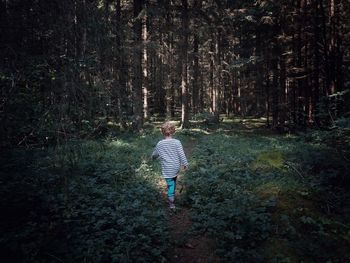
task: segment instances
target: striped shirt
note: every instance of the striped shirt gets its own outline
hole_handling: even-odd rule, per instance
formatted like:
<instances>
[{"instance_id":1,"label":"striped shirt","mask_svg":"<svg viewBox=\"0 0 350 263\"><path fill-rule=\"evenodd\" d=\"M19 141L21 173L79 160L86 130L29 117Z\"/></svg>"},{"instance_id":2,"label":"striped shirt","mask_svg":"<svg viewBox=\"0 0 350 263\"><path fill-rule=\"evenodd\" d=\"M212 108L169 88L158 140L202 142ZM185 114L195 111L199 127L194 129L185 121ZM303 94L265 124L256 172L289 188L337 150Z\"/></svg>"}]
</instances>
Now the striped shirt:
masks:
<instances>
[{"instance_id":1,"label":"striped shirt","mask_svg":"<svg viewBox=\"0 0 350 263\"><path fill-rule=\"evenodd\" d=\"M153 158L159 158L161 162L162 174L164 178L171 178L176 177L180 169L181 165L188 166L188 164L181 142L176 139L170 138L168 139L164 139L158 142L152 155Z\"/></svg>"}]
</instances>

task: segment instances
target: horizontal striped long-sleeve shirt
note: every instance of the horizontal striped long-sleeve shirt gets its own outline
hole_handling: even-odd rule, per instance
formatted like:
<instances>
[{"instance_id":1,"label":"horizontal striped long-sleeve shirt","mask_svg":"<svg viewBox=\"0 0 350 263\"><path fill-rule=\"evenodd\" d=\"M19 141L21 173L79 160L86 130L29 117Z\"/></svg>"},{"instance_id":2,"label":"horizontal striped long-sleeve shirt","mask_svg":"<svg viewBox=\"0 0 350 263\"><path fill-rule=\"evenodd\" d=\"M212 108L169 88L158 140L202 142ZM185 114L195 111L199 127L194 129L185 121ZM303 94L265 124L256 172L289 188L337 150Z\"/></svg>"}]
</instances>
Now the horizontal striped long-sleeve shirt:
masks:
<instances>
[{"instance_id":1,"label":"horizontal striped long-sleeve shirt","mask_svg":"<svg viewBox=\"0 0 350 263\"><path fill-rule=\"evenodd\" d=\"M188 166L188 163L181 143L178 139L168 138L162 140L158 142L152 155L153 158L159 158L161 163L162 172L163 178L171 178L176 177L180 169L181 165Z\"/></svg>"}]
</instances>

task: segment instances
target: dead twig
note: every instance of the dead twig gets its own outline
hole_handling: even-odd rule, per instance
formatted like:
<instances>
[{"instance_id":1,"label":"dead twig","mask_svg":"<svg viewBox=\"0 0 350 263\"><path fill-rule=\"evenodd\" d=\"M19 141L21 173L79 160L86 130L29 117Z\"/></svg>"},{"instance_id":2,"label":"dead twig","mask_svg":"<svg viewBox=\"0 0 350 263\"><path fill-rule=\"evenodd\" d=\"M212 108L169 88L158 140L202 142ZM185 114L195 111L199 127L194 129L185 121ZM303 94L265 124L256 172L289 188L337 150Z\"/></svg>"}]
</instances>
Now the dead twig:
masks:
<instances>
[{"instance_id":1,"label":"dead twig","mask_svg":"<svg viewBox=\"0 0 350 263\"><path fill-rule=\"evenodd\" d=\"M290 162L286 162L284 163L288 166L286 167L292 168L292 170L293 170L303 179L306 177Z\"/></svg>"}]
</instances>

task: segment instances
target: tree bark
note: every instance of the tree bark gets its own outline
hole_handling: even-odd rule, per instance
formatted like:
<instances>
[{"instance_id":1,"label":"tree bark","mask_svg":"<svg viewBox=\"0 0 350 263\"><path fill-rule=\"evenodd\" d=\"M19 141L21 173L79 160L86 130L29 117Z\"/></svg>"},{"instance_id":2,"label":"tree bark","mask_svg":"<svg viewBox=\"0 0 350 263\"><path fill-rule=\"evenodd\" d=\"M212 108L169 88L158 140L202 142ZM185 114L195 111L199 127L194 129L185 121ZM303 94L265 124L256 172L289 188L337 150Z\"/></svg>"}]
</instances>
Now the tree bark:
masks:
<instances>
[{"instance_id":1,"label":"tree bark","mask_svg":"<svg viewBox=\"0 0 350 263\"><path fill-rule=\"evenodd\" d=\"M141 131L143 124L143 117L142 84L142 78L143 74L142 69L142 21L139 16L142 10L143 6L143 0L134 0L134 22L133 27L134 39L133 62L133 80L132 84L133 94L133 119L132 123L133 129L136 132Z\"/></svg>"},{"instance_id":2,"label":"tree bark","mask_svg":"<svg viewBox=\"0 0 350 263\"><path fill-rule=\"evenodd\" d=\"M147 47L148 31L147 27L148 19L146 15L145 15L142 20L142 40L144 44L143 51L143 58L142 62L143 68L142 66L143 74L142 88L143 92L143 106L144 120L147 120L149 117L149 105L148 101L149 93L148 70L148 56Z\"/></svg>"},{"instance_id":3,"label":"tree bark","mask_svg":"<svg viewBox=\"0 0 350 263\"><path fill-rule=\"evenodd\" d=\"M199 42L198 35L195 33L194 37L193 46L194 51L193 49L194 55L193 53L194 58L193 73L193 83L192 85L193 89L192 94L192 110L194 114L198 113L199 105L199 78L200 72L199 67Z\"/></svg>"},{"instance_id":4,"label":"tree bark","mask_svg":"<svg viewBox=\"0 0 350 263\"><path fill-rule=\"evenodd\" d=\"M182 12L181 16L182 26L182 45L181 43L182 50L180 51L182 64L181 77L181 96L182 100L181 115L181 128L184 129L189 127L189 118L188 95L189 97L188 90L188 74L187 70L188 64L188 37L189 25L188 8L188 4L187 0L182 0Z\"/></svg>"}]
</instances>

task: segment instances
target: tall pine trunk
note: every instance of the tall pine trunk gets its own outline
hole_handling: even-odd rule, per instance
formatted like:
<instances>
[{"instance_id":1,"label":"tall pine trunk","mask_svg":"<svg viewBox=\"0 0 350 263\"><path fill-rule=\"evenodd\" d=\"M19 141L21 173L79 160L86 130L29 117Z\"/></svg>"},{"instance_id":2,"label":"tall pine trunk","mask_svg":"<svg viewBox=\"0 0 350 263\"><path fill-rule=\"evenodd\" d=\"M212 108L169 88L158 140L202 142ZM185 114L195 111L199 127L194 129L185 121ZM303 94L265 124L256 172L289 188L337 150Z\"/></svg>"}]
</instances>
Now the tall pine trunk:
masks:
<instances>
[{"instance_id":1,"label":"tall pine trunk","mask_svg":"<svg viewBox=\"0 0 350 263\"><path fill-rule=\"evenodd\" d=\"M148 20L146 14L142 20L142 40L144 44L142 57L143 57L142 63L143 67L142 66L143 76L142 86L143 94L143 112L144 120L147 120L149 117L149 108L148 99L149 95L148 70L148 55L147 48L148 28L147 30L148 24L147 26Z\"/></svg>"},{"instance_id":2,"label":"tall pine trunk","mask_svg":"<svg viewBox=\"0 0 350 263\"><path fill-rule=\"evenodd\" d=\"M142 68L142 21L139 16L142 10L143 2L142 0L134 0L134 23L133 27L134 39L133 62L133 77L132 81L133 95L133 120L132 122L133 130L137 132L141 130L143 125L143 117L142 84L142 79L143 75Z\"/></svg>"},{"instance_id":3,"label":"tall pine trunk","mask_svg":"<svg viewBox=\"0 0 350 263\"><path fill-rule=\"evenodd\" d=\"M189 115L188 98L189 94L188 91L188 73L187 69L188 65L188 37L189 25L188 8L188 4L187 0L182 0L182 12L181 16L182 22L182 41L180 53L182 63L181 78L181 95L182 101L181 106L182 104L181 111L181 128L183 129L189 127Z\"/></svg>"}]
</instances>

